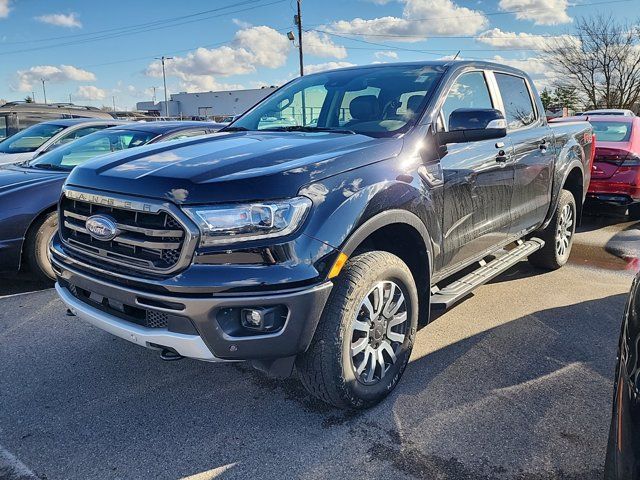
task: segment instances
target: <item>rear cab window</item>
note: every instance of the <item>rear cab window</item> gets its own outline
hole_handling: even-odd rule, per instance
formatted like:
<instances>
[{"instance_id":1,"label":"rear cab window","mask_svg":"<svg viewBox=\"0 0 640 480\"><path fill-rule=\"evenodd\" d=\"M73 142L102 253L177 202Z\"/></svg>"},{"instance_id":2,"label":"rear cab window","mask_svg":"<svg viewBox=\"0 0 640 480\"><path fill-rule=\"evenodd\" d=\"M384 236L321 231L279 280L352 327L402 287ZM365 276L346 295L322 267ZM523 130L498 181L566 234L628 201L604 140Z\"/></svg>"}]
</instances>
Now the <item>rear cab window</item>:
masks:
<instances>
[{"instance_id":1,"label":"rear cab window","mask_svg":"<svg viewBox=\"0 0 640 480\"><path fill-rule=\"evenodd\" d=\"M499 91L503 102L508 129L512 131L525 127L534 123L537 119L535 107L526 80L522 77L510 74L495 72L495 76Z\"/></svg>"}]
</instances>

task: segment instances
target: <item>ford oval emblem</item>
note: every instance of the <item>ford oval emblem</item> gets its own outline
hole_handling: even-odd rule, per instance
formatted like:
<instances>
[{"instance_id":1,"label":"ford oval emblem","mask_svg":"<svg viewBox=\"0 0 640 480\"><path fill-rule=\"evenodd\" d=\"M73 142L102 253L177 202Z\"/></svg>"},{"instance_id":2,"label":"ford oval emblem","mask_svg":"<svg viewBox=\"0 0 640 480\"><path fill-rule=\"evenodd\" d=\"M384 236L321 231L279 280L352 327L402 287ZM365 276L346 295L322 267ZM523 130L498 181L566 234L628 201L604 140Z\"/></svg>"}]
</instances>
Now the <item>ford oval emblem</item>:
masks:
<instances>
[{"instance_id":1,"label":"ford oval emblem","mask_svg":"<svg viewBox=\"0 0 640 480\"><path fill-rule=\"evenodd\" d=\"M116 221L111 217L104 215L95 215L90 217L86 220L85 227L88 233L94 238L101 241L108 241L112 240L120 233L117 227Z\"/></svg>"}]
</instances>

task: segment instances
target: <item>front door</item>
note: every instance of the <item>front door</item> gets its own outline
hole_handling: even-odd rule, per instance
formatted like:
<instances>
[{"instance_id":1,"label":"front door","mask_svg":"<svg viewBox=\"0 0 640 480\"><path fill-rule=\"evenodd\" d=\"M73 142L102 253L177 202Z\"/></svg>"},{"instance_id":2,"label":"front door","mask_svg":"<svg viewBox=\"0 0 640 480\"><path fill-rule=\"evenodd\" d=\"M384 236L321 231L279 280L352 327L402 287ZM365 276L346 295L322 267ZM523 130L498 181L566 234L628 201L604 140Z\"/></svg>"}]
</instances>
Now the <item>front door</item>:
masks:
<instances>
[{"instance_id":1,"label":"front door","mask_svg":"<svg viewBox=\"0 0 640 480\"><path fill-rule=\"evenodd\" d=\"M508 238L511 218L510 211L514 178L513 168L509 163L512 153L511 143L506 139L478 141L469 143L449 144L441 159L444 181L443 242L442 269L452 269L479 257ZM488 89L485 74L479 70L462 74L451 87L442 109L442 128L448 128L449 115L455 110L461 108L495 108Z\"/></svg>"}]
</instances>

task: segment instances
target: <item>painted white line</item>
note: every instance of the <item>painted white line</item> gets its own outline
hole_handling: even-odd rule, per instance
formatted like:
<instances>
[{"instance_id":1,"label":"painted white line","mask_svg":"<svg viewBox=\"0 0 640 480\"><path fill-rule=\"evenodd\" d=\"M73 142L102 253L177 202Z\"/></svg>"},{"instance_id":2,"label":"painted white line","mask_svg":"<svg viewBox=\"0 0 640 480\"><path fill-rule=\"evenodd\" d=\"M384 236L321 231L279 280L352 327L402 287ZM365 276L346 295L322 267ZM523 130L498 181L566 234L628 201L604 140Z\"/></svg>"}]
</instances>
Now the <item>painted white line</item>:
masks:
<instances>
[{"instance_id":1,"label":"painted white line","mask_svg":"<svg viewBox=\"0 0 640 480\"><path fill-rule=\"evenodd\" d=\"M44 289L36 290L33 291L23 292L12 294L4 295L0 295L0 299L15 297L41 292L50 290L53 288L48 288Z\"/></svg>"},{"instance_id":2,"label":"painted white line","mask_svg":"<svg viewBox=\"0 0 640 480\"><path fill-rule=\"evenodd\" d=\"M33 471L32 471L23 463L11 453L0 445L0 476L9 480L38 480L38 478Z\"/></svg>"}]
</instances>

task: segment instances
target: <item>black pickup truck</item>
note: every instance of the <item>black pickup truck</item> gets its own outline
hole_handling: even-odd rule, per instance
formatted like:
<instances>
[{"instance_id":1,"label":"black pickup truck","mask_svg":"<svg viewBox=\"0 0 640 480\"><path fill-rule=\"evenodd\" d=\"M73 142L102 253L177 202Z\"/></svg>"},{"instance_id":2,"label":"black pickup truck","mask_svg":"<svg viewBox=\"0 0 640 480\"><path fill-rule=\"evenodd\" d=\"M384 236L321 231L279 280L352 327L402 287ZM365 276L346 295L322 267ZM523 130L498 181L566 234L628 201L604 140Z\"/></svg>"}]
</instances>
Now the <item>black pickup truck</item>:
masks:
<instances>
[{"instance_id":1,"label":"black pickup truck","mask_svg":"<svg viewBox=\"0 0 640 480\"><path fill-rule=\"evenodd\" d=\"M59 204L59 231L49 248L59 294L72 313L102 329L137 344L159 350L164 359L192 358L207 361L249 361L257 368L278 376L291 374L295 365L302 382L313 395L340 408L366 408L381 400L396 386L409 360L419 321L428 322L430 308L446 308L525 257L534 265L553 270L567 262L589 180L593 146L591 127L585 121L547 126L541 102L529 77L521 71L494 63L443 61L355 67L305 76L283 86L216 135L107 155L77 168L69 176Z\"/></svg>"}]
</instances>

